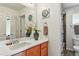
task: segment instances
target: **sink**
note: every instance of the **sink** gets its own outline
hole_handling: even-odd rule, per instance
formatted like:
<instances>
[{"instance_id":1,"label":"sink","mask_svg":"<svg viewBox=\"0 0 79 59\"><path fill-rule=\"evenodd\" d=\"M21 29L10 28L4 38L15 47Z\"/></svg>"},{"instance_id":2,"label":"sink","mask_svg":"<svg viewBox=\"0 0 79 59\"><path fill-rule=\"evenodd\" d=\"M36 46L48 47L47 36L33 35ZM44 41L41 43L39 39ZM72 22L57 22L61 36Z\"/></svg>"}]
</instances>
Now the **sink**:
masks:
<instances>
[{"instance_id":1,"label":"sink","mask_svg":"<svg viewBox=\"0 0 79 59\"><path fill-rule=\"evenodd\" d=\"M19 40L13 40L9 39L11 40L6 40L5 43L7 45L14 45L19 43Z\"/></svg>"},{"instance_id":2,"label":"sink","mask_svg":"<svg viewBox=\"0 0 79 59\"><path fill-rule=\"evenodd\" d=\"M21 48L25 46L31 45L31 43L27 42L23 42L16 44L9 47L12 51L13 50Z\"/></svg>"}]
</instances>

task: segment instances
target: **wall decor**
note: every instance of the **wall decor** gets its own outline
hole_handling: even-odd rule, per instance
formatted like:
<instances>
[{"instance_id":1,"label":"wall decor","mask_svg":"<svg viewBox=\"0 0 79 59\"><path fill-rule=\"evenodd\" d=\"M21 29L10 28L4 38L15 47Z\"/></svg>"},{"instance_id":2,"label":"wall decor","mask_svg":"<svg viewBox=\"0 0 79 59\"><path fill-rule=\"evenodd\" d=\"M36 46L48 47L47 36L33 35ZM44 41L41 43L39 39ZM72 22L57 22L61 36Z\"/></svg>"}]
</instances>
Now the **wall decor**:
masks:
<instances>
[{"instance_id":1,"label":"wall decor","mask_svg":"<svg viewBox=\"0 0 79 59\"><path fill-rule=\"evenodd\" d=\"M32 21L32 15L31 13L28 17L29 21Z\"/></svg>"},{"instance_id":2,"label":"wall decor","mask_svg":"<svg viewBox=\"0 0 79 59\"><path fill-rule=\"evenodd\" d=\"M45 9L42 11L42 15L43 19L46 18L48 18L50 15L50 9L48 8L49 9Z\"/></svg>"},{"instance_id":3,"label":"wall decor","mask_svg":"<svg viewBox=\"0 0 79 59\"><path fill-rule=\"evenodd\" d=\"M43 33L46 37L48 34L48 26L47 22L45 22L43 28Z\"/></svg>"}]
</instances>

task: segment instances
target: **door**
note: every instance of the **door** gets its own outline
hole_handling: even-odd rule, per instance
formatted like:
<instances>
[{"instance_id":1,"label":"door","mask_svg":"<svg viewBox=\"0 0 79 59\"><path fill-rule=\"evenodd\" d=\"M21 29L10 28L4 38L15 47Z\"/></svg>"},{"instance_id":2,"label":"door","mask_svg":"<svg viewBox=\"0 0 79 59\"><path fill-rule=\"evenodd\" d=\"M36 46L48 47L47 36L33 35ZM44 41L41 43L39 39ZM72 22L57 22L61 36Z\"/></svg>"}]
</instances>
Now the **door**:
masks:
<instances>
[{"instance_id":1,"label":"door","mask_svg":"<svg viewBox=\"0 0 79 59\"><path fill-rule=\"evenodd\" d=\"M4 16L0 16L0 40L5 40L6 38L6 21Z\"/></svg>"},{"instance_id":2,"label":"door","mask_svg":"<svg viewBox=\"0 0 79 59\"><path fill-rule=\"evenodd\" d=\"M63 41L64 45L63 49L66 50L66 14L64 14L63 17Z\"/></svg>"},{"instance_id":3,"label":"door","mask_svg":"<svg viewBox=\"0 0 79 59\"><path fill-rule=\"evenodd\" d=\"M25 37L25 15L21 16L20 17L20 37Z\"/></svg>"},{"instance_id":4,"label":"door","mask_svg":"<svg viewBox=\"0 0 79 59\"><path fill-rule=\"evenodd\" d=\"M11 21L11 37L12 39L16 38L16 18L17 20L16 16L12 16L10 17Z\"/></svg>"}]
</instances>

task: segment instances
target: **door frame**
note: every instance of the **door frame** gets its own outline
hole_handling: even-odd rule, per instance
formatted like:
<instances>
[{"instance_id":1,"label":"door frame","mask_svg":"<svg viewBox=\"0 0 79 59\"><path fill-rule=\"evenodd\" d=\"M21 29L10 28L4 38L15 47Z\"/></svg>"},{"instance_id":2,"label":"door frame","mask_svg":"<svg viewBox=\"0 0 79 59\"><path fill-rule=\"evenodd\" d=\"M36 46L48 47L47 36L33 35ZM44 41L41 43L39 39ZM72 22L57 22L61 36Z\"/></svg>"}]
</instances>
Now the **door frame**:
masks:
<instances>
[{"instance_id":1,"label":"door frame","mask_svg":"<svg viewBox=\"0 0 79 59\"><path fill-rule=\"evenodd\" d=\"M63 49L67 50L66 49L66 14L67 13L63 14L63 39L64 45Z\"/></svg>"},{"instance_id":2,"label":"door frame","mask_svg":"<svg viewBox=\"0 0 79 59\"><path fill-rule=\"evenodd\" d=\"M23 16L20 16L20 37L22 37L22 24L21 26L22 22L21 18L24 17L25 19L25 15L21 15Z\"/></svg>"}]
</instances>

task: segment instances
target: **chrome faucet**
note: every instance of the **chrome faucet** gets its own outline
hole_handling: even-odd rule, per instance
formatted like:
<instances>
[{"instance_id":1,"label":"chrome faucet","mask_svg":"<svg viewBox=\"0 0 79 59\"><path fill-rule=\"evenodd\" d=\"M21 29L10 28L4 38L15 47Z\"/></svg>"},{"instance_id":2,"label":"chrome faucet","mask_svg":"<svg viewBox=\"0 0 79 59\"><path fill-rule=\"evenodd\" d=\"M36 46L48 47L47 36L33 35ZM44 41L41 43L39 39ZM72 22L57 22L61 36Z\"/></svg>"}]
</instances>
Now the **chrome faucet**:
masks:
<instances>
[{"instance_id":1,"label":"chrome faucet","mask_svg":"<svg viewBox=\"0 0 79 59\"><path fill-rule=\"evenodd\" d=\"M10 35L8 35L7 37L6 35L6 40L10 40Z\"/></svg>"}]
</instances>

